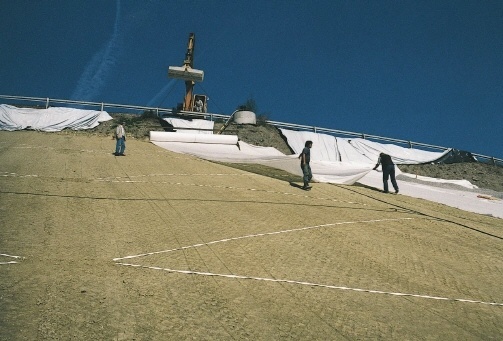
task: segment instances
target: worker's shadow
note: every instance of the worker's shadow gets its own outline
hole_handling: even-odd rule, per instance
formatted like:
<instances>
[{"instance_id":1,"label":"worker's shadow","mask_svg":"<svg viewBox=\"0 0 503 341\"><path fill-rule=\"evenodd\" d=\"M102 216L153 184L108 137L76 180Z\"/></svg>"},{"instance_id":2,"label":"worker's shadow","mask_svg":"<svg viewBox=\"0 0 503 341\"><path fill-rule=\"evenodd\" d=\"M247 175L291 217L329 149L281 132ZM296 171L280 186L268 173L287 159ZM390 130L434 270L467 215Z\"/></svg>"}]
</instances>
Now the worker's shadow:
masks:
<instances>
[{"instance_id":1,"label":"worker's shadow","mask_svg":"<svg viewBox=\"0 0 503 341\"><path fill-rule=\"evenodd\" d=\"M303 185L298 184L294 182L291 182L290 180L289 184L293 187L297 188L302 189Z\"/></svg>"}]
</instances>

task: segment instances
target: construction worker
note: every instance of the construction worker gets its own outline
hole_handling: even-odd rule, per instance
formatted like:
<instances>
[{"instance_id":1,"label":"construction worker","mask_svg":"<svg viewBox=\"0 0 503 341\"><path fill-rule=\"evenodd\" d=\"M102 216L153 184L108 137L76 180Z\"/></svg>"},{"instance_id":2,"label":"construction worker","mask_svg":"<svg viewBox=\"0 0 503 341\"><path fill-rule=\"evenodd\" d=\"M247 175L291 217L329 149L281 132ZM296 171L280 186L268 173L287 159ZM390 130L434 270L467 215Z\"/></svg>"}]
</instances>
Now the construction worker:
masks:
<instances>
[{"instance_id":1,"label":"construction worker","mask_svg":"<svg viewBox=\"0 0 503 341\"><path fill-rule=\"evenodd\" d=\"M202 100L200 99L202 98L198 98L196 101L195 106L196 112L203 112L203 108L204 104Z\"/></svg>"},{"instance_id":2,"label":"construction worker","mask_svg":"<svg viewBox=\"0 0 503 341\"><path fill-rule=\"evenodd\" d=\"M384 191L384 193L389 193L388 188L388 178L391 178L391 182L395 190L395 193L398 194L399 190L395 177L395 166L390 155L381 152L378 159L377 163L373 169L373 171L377 169L379 165L382 165Z\"/></svg>"},{"instance_id":3,"label":"construction worker","mask_svg":"<svg viewBox=\"0 0 503 341\"><path fill-rule=\"evenodd\" d=\"M116 145L115 156L125 156L124 151L125 151L125 147L126 135L124 126L125 124L123 121L122 124L119 124L116 129L115 133L116 141Z\"/></svg>"},{"instance_id":4,"label":"construction worker","mask_svg":"<svg viewBox=\"0 0 503 341\"><path fill-rule=\"evenodd\" d=\"M312 172L310 166L310 149L312 148L313 142L309 140L305 142L305 146L302 151L302 152L299 157L301 160L301 167L303 174L303 180L304 184L302 188L302 189L307 190L311 188L311 186L309 186L309 182L311 181L312 177Z\"/></svg>"}]
</instances>

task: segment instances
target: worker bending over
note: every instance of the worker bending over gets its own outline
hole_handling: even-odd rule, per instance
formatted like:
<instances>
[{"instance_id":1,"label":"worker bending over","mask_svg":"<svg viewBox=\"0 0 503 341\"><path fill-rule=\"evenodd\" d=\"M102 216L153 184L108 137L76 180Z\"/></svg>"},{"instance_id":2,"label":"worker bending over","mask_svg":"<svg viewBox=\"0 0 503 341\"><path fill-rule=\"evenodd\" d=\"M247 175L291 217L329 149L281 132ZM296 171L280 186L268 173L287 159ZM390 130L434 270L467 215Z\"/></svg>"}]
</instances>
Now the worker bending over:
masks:
<instances>
[{"instance_id":1,"label":"worker bending over","mask_svg":"<svg viewBox=\"0 0 503 341\"><path fill-rule=\"evenodd\" d=\"M391 178L391 182L395 190L395 194L399 192L399 189L395 177L395 166L390 155L381 152L378 161L373 170L377 169L379 165L382 165L384 191L384 193L389 193L388 188L388 178Z\"/></svg>"}]
</instances>

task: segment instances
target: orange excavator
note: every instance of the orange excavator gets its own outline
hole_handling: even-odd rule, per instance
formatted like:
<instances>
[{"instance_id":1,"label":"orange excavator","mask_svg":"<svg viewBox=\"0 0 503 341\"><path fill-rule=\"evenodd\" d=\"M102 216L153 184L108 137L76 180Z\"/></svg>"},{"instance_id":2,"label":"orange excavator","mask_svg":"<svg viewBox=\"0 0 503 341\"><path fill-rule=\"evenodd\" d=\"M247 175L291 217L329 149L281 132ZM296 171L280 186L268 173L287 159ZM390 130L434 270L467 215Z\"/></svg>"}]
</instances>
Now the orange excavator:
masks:
<instances>
[{"instance_id":1,"label":"orange excavator","mask_svg":"<svg viewBox=\"0 0 503 341\"><path fill-rule=\"evenodd\" d=\"M182 108L182 110L186 111L207 112L206 107L207 97L203 95L193 95L193 89L196 82L202 82L204 77L204 72L193 68L194 60L195 38L195 34L190 32L189 36L187 50L184 61L184 65L180 67L174 66L169 66L168 73L168 77L173 78L181 79L185 81L185 86L186 90Z\"/></svg>"}]
</instances>

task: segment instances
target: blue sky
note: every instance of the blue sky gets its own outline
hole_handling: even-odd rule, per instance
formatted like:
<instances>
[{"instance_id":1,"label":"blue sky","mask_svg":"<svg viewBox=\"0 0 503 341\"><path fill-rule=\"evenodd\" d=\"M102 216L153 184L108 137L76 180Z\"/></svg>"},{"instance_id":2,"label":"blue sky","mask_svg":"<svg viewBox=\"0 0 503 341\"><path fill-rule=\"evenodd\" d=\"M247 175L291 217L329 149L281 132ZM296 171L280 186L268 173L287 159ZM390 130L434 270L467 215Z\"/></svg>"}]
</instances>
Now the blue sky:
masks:
<instances>
[{"instance_id":1,"label":"blue sky","mask_svg":"<svg viewBox=\"0 0 503 341\"><path fill-rule=\"evenodd\" d=\"M204 82L196 84L194 92L209 95L209 112L228 114L252 97L260 113L272 120L359 132L467 150L476 153L503 158L503 0L390 1L284 0L183 1L41 0L0 0L0 94L82 100L171 108L183 100L184 83L167 78L168 65L182 66L189 33L194 32L196 37L194 67L205 71Z\"/></svg>"}]
</instances>

